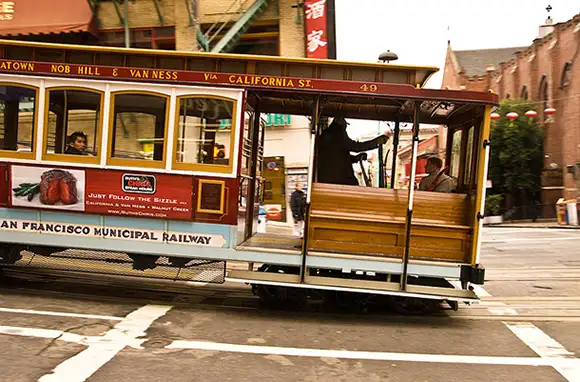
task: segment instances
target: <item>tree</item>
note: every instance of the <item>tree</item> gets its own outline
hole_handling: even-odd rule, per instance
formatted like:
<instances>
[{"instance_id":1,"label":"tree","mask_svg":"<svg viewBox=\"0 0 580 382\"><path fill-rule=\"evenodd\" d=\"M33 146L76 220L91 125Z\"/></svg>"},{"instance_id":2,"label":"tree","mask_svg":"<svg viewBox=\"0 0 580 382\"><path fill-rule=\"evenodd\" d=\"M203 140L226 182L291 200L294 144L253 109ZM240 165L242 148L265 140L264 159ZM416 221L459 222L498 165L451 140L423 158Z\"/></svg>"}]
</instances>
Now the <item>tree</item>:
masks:
<instances>
[{"instance_id":1,"label":"tree","mask_svg":"<svg viewBox=\"0 0 580 382\"><path fill-rule=\"evenodd\" d=\"M544 132L539 126L536 118L529 118L524 115L528 110L534 110L536 106L524 100L502 100L498 112L502 118L492 122L491 132L490 177L493 183L493 188L491 194L504 194L507 207L533 205L539 198L539 194L541 187L541 171L543 167L543 144ZM519 116L516 120L512 121L505 117L510 112L516 112Z\"/></svg>"}]
</instances>

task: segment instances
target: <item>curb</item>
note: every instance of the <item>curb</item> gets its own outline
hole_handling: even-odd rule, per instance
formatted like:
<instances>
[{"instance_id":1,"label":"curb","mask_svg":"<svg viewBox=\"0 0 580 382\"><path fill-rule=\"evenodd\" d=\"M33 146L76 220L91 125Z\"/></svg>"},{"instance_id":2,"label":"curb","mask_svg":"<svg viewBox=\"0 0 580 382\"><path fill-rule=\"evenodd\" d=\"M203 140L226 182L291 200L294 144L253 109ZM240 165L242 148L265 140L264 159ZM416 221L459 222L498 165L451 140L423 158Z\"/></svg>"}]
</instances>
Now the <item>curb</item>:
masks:
<instances>
[{"instance_id":1,"label":"curb","mask_svg":"<svg viewBox=\"0 0 580 382\"><path fill-rule=\"evenodd\" d=\"M533 228L554 229L569 229L573 230L576 229L580 229L580 226L560 225L555 225L557 226L551 225L508 225L503 224L499 225L485 225L485 227L492 228Z\"/></svg>"}]
</instances>

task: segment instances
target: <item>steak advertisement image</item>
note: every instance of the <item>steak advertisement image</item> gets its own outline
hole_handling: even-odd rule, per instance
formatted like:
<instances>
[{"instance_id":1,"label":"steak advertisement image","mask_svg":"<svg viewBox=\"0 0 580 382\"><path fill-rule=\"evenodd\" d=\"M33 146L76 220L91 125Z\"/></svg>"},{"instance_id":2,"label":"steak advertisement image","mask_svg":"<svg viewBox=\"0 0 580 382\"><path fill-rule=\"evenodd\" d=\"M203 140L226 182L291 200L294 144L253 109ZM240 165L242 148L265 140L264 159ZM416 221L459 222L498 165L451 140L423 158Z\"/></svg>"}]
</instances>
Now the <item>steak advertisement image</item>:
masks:
<instances>
[{"instance_id":1,"label":"steak advertisement image","mask_svg":"<svg viewBox=\"0 0 580 382\"><path fill-rule=\"evenodd\" d=\"M12 191L11 193L13 206L59 209L78 211L84 211L85 170L70 170L24 166L12 166L11 177Z\"/></svg>"}]
</instances>

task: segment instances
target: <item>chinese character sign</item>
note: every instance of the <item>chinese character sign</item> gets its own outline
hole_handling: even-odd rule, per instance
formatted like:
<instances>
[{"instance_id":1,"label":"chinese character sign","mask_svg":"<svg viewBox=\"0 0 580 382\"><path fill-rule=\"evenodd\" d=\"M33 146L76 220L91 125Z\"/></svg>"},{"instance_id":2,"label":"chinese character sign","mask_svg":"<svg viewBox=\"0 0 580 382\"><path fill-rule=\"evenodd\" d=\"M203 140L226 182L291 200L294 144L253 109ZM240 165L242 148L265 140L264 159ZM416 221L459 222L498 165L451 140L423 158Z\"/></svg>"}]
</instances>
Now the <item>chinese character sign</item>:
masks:
<instances>
[{"instance_id":1,"label":"chinese character sign","mask_svg":"<svg viewBox=\"0 0 580 382\"><path fill-rule=\"evenodd\" d=\"M327 25L326 0L305 0L304 5L305 12L306 40L306 57L311 58L328 58Z\"/></svg>"}]
</instances>

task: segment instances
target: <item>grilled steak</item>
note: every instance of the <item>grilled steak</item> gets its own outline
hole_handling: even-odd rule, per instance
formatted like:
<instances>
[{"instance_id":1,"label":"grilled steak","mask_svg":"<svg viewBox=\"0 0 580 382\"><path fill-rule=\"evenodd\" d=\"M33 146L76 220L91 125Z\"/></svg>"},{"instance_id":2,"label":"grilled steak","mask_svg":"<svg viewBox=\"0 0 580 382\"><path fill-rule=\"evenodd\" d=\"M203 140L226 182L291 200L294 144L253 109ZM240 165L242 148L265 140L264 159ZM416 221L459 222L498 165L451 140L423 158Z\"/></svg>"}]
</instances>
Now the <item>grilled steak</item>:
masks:
<instances>
[{"instance_id":1,"label":"grilled steak","mask_svg":"<svg viewBox=\"0 0 580 382\"><path fill-rule=\"evenodd\" d=\"M66 205L74 204L78 202L78 196L76 184L76 179L72 173L61 170L56 169L45 172L41 175L40 190L40 201L44 204L49 205L53 205L60 201Z\"/></svg>"}]
</instances>

